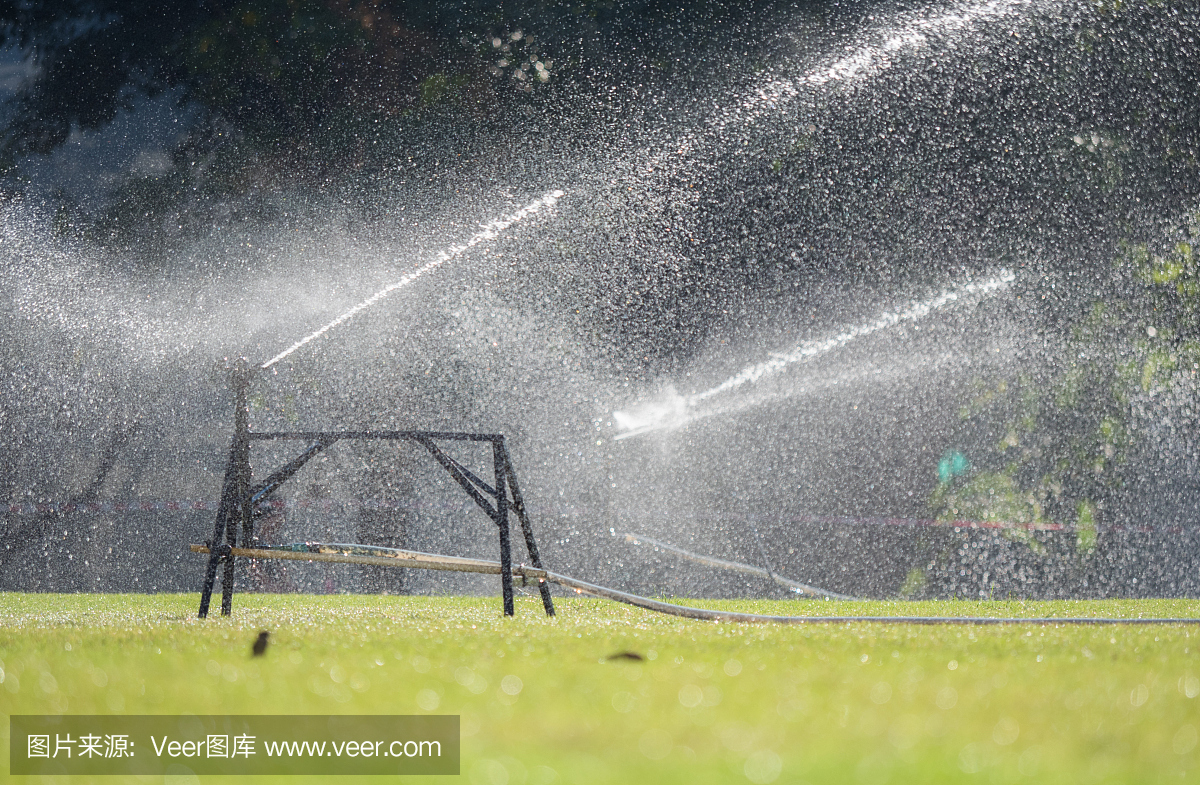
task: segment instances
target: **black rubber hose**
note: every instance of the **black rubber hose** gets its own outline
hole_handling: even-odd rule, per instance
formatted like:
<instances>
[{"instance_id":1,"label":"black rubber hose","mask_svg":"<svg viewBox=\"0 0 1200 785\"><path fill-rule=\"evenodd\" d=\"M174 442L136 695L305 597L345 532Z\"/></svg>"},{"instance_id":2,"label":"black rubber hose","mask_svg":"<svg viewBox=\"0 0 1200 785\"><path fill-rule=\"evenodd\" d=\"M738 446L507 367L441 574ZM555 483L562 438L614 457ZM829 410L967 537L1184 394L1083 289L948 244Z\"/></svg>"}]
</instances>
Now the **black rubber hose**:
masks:
<instances>
[{"instance_id":1,"label":"black rubber hose","mask_svg":"<svg viewBox=\"0 0 1200 785\"><path fill-rule=\"evenodd\" d=\"M628 604L655 612L706 621L752 623L805 624L833 624L863 622L887 624L1034 625L1060 624L1083 625L1157 624L1162 625L1200 624L1200 618L1181 618L1045 617L1023 618L901 616L776 616L694 608L652 599L601 586L550 571L521 565L512 569L513 576L545 580L581 593ZM231 556L249 558L339 562L394 567L457 571L499 575L501 568L498 562L355 544L339 544L307 542L276 546L265 545L255 548L231 548ZM190 551L208 554L208 545L190 545Z\"/></svg>"},{"instance_id":2,"label":"black rubber hose","mask_svg":"<svg viewBox=\"0 0 1200 785\"><path fill-rule=\"evenodd\" d=\"M632 605L653 611L682 617L708 621L793 624L868 622L888 624L921 624L928 625L951 624L971 625L1056 624L1084 625L1147 624L1200 624L1200 618L1147 618L1077 617L1055 618L1047 617L1025 618L975 617L882 616L773 616L694 608L647 598L592 584L546 570L546 580L591 595Z\"/></svg>"}]
</instances>

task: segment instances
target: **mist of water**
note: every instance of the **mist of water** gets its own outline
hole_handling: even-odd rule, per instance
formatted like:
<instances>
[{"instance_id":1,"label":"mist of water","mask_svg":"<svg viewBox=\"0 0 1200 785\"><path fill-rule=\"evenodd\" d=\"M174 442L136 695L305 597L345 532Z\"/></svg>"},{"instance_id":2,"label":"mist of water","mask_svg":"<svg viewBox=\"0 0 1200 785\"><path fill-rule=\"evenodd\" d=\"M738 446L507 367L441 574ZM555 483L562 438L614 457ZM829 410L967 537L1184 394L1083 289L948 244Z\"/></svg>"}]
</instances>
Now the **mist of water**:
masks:
<instances>
[{"instance_id":1,"label":"mist of water","mask_svg":"<svg viewBox=\"0 0 1200 785\"><path fill-rule=\"evenodd\" d=\"M1038 154L1083 155L1037 114L1007 123L1002 107L982 121L952 125L993 94L936 64L985 61L1018 105L1032 39L1068 45L1072 21L1095 12L1087 3L995 1L891 11L777 48L761 65L677 93L658 86L604 109L537 108L523 123L543 130L494 145L499 154L433 184L406 185L375 205L370 216L326 218L323 205L259 227L222 226L170 249L169 276L134 271L117 249L57 236L38 210L11 204L3 216L7 387L2 415L12 434L7 495L24 510L70 496L92 480L109 437L137 424L131 445L101 491L108 499L213 499L219 491L230 422L225 357L270 356L254 389L254 427L436 427L506 433L548 560L556 566L645 591L741 594L765 591L614 549L607 532L618 523L701 553L761 561L741 521L755 521L780 572L849 594L892 594L919 555L916 537L794 523L889 514L919 519L974 376L1049 345L1041 303L1055 301L1054 270L1105 266L1112 221L1085 213L1108 204L1102 193L1077 190L1048 200ZM291 493L295 534L354 540L372 515L417 549L490 557L493 531L416 457L339 448L308 468ZM139 588L128 577L150 569L105 555L129 520L92 518L90 529L38 543L44 588ZM211 533L210 514L169 521L158 513L136 520L134 541L167 542L153 586L191 589L200 567L171 549ZM421 576L408 590L492 590L448 576ZM1013 219L1036 201L1080 221L1046 229L1044 215ZM318 502L365 500L364 513L329 516ZM918 326L955 340L909 341ZM943 129L951 127L980 137L975 149ZM256 453L256 471L288 456ZM807 29L782 11L778 29ZM847 305L838 294L855 286L864 296ZM906 305L899 292L938 292ZM756 54L730 51L730 63L753 62ZM497 204L525 205L496 220ZM1042 286L1020 301L1004 293ZM1003 265L1023 272L983 277ZM1006 157L1023 142L1025 158Z\"/></svg>"}]
</instances>

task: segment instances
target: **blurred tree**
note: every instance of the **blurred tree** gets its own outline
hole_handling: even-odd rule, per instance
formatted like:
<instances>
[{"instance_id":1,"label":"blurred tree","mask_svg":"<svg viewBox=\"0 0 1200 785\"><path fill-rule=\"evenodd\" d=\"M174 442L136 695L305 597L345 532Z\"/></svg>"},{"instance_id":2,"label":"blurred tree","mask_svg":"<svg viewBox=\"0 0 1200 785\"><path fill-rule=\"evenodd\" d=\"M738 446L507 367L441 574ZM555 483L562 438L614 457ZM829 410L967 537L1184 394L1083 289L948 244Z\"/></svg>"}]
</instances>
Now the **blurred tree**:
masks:
<instances>
[{"instance_id":1,"label":"blurred tree","mask_svg":"<svg viewBox=\"0 0 1200 785\"><path fill-rule=\"evenodd\" d=\"M214 120L258 146L281 145L307 140L338 116L353 112L360 121L378 114L394 114L447 97L452 88L460 88L459 103L474 110L486 103L487 71L477 50L445 28L445 21L420 4L329 0L260 0L167 4L128 0L77 0L73 2L30 2L0 1L0 45L19 47L37 64L37 74L12 100L13 117L4 130L0 156L8 167L28 153L47 153L64 142L73 128L95 129L111 121L120 110L131 108L136 95L154 96L172 88L179 91L180 101L197 103Z\"/></svg>"},{"instance_id":2,"label":"blurred tree","mask_svg":"<svg viewBox=\"0 0 1200 785\"><path fill-rule=\"evenodd\" d=\"M616 4L603 0L557 5L528 0L501 5L479 2L399 2L395 0L207 0L197 3L167 4L137 0L0 0L0 47L17 47L36 65L36 74L11 101L12 116L0 138L0 162L10 169L24 154L50 152L65 141L73 128L96 129L112 121L120 110L131 108L135 98L177 89L180 101L204 107L210 121L262 148L304 144L343 121L362 126L434 105L449 105L466 113L487 114L503 102L550 82L567 58L594 67L604 60L614 64L643 45L652 59L680 41L738 21L753 4L697 3L682 7L657 0ZM557 66L538 37L545 37L560 54Z\"/></svg>"},{"instance_id":3,"label":"blurred tree","mask_svg":"<svg viewBox=\"0 0 1200 785\"><path fill-rule=\"evenodd\" d=\"M307 189L375 203L382 189L405 187L410 170L450 173L519 138L533 106L587 105L607 114L621 111L614 89L643 96L653 80L689 81L692 71L721 68L703 56L677 57L684 47L720 47L732 39L761 40L774 0L744 3L719 0L678 5L661 0L585 0L573 3L515 0L506 3L378 0L215 0L177 5L127 0L0 0L0 49L19 50L30 63L32 75L0 109L0 192L18 192L31 183L21 166L31 156L52 153L75 131L96 131L150 99L176 104L187 133L151 167L132 167L87 200L56 193L62 231L124 246L127 259L141 255L152 263L174 238L233 220L278 220L276 195Z\"/></svg>"},{"instance_id":4,"label":"blurred tree","mask_svg":"<svg viewBox=\"0 0 1200 785\"><path fill-rule=\"evenodd\" d=\"M1185 215L1177 224L1149 242L1123 241L1111 271L1084 263L1075 273L1087 286L1068 286L1055 319L1065 324L1066 335L1055 355L1038 358L1036 369L979 384L975 397L962 411L958 444L971 444L972 470L959 475L938 466L939 482L929 501L939 521L971 520L1015 524L1004 536L1027 544L1037 554L1050 556L1041 528L1058 524L1074 528L1076 565L1084 573L1099 544L1098 526L1135 522L1137 490L1145 490L1148 475L1164 475L1163 456L1156 452L1157 422L1174 417L1176 434L1196 419L1196 375L1200 368L1200 276L1193 253L1200 236L1200 213L1180 207L1197 203L1193 185L1200 144L1195 118L1197 81L1195 56L1177 56L1196 41L1194 6L1179 1L1137 4L1097 0L1073 28L1074 45L1045 53L1045 62L1055 63L1038 78L1059 129L1046 153L1054 155L1054 176L1045 179L1044 203L1069 207L1071 215L1095 217L1108 206L1126 202L1126 215L1101 222L1117 237L1146 222L1146 210ZM1079 90L1074 87L1083 74L1104 80L1111 89ZM1021 93L1026 102L1040 90Z\"/></svg>"},{"instance_id":5,"label":"blurred tree","mask_svg":"<svg viewBox=\"0 0 1200 785\"><path fill-rule=\"evenodd\" d=\"M1010 536L1041 548L1032 530L1051 522L1070 524L1075 528L1077 555L1090 556L1097 547L1097 525L1102 516L1114 523L1129 512L1128 493L1140 480L1130 472L1135 454L1155 461L1156 424L1173 419L1176 433L1184 432L1197 415L1197 377L1200 372L1200 269L1194 252L1200 242L1200 211L1192 211L1157 250L1146 243L1125 243L1107 292L1093 302L1072 327L1058 362L1049 363L1044 376L1029 374L981 386L977 397L961 411L964 433L982 434L980 469L960 477L939 468L940 480L931 501L939 520L1004 521L1028 526L1007 530Z\"/></svg>"}]
</instances>

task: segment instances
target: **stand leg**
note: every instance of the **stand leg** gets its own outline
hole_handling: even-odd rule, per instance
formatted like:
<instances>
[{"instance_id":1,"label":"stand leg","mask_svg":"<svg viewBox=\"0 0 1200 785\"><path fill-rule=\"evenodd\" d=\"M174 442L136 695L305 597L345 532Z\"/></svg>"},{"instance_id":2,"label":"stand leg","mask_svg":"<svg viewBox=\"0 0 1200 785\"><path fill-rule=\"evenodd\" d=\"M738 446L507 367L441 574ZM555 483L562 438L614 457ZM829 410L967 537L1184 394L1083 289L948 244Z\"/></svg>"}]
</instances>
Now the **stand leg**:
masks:
<instances>
[{"instance_id":1,"label":"stand leg","mask_svg":"<svg viewBox=\"0 0 1200 785\"><path fill-rule=\"evenodd\" d=\"M521 526L527 550L533 566L540 569L544 569L540 556L526 512L512 464L506 448L502 444L504 465L506 475L512 490L513 506ZM547 616L554 616L555 612L548 584L544 579L539 579L538 584L539 590L545 611Z\"/></svg>"},{"instance_id":2,"label":"stand leg","mask_svg":"<svg viewBox=\"0 0 1200 785\"><path fill-rule=\"evenodd\" d=\"M222 577L222 615L231 615L234 584L234 558L229 551L237 543L237 528L239 521L245 529L250 525L249 488L251 473L249 458L248 388L250 377L250 368L246 360L239 360L231 375L231 382L235 395L235 431L222 490L222 496L214 529L198 615L201 619L207 617L219 562L226 562Z\"/></svg>"},{"instance_id":3,"label":"stand leg","mask_svg":"<svg viewBox=\"0 0 1200 785\"><path fill-rule=\"evenodd\" d=\"M228 563L223 578L222 608L224 615L229 615L225 608L232 598L225 600L225 593L232 588L228 565L232 563L232 556L227 553L227 548L234 545L228 539L232 509L236 504L236 477L238 470L238 441L235 435L223 486L221 501L216 517L213 536L209 544L210 552L203 587L198 617L203 619L207 616L219 566L223 560Z\"/></svg>"},{"instance_id":4,"label":"stand leg","mask_svg":"<svg viewBox=\"0 0 1200 785\"><path fill-rule=\"evenodd\" d=\"M493 443L493 451L496 498L496 522L499 528L501 559L501 578L505 616L513 616L515 612L514 605L510 535L508 521L508 495L506 485L506 476L504 460L505 453L502 437Z\"/></svg>"},{"instance_id":5,"label":"stand leg","mask_svg":"<svg viewBox=\"0 0 1200 785\"><path fill-rule=\"evenodd\" d=\"M538 584L541 597L546 614L551 617L555 616L555 612L552 599L550 594L548 582L544 579L539 579Z\"/></svg>"},{"instance_id":6,"label":"stand leg","mask_svg":"<svg viewBox=\"0 0 1200 785\"><path fill-rule=\"evenodd\" d=\"M225 566L222 581L222 594L221 615L226 616L231 615L234 584L234 558L232 554L228 554L225 561ZM236 540L229 542L230 548L236 547Z\"/></svg>"},{"instance_id":7,"label":"stand leg","mask_svg":"<svg viewBox=\"0 0 1200 785\"><path fill-rule=\"evenodd\" d=\"M210 552L205 575L198 614L199 619L207 618L211 597L213 591L218 564L220 560L219 549L216 545L218 541L215 534L210 544ZM218 531L220 527L220 520L218 516Z\"/></svg>"}]
</instances>

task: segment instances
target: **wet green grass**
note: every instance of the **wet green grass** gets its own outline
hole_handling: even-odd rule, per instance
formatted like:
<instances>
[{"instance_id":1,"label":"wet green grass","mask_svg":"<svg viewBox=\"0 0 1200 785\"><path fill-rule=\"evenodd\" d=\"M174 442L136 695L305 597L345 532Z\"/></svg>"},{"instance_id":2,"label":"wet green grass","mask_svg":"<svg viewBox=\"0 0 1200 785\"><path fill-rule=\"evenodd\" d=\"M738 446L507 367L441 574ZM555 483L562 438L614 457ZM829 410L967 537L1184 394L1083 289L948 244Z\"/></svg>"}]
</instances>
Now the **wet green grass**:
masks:
<instances>
[{"instance_id":1,"label":"wet green grass","mask_svg":"<svg viewBox=\"0 0 1200 785\"><path fill-rule=\"evenodd\" d=\"M1075 627L1028 625L997 627L824 624L800 627L706 623L672 618L598 600L560 598L558 618L546 620L536 599L519 599L516 619L501 618L496 598L238 595L232 618L195 619L197 595L0 595L0 709L13 713L250 714L460 714L463 782L511 785L550 783L933 783L944 782L1143 783L1200 781L1200 627L1164 626ZM1200 601L1109 601L1083 602L690 602L699 605L775 614L1200 616ZM260 628L272 631L272 644L262 659L251 659L250 647ZM605 659L624 650L642 655L642 661ZM0 744L7 760L7 726Z\"/></svg>"}]
</instances>

